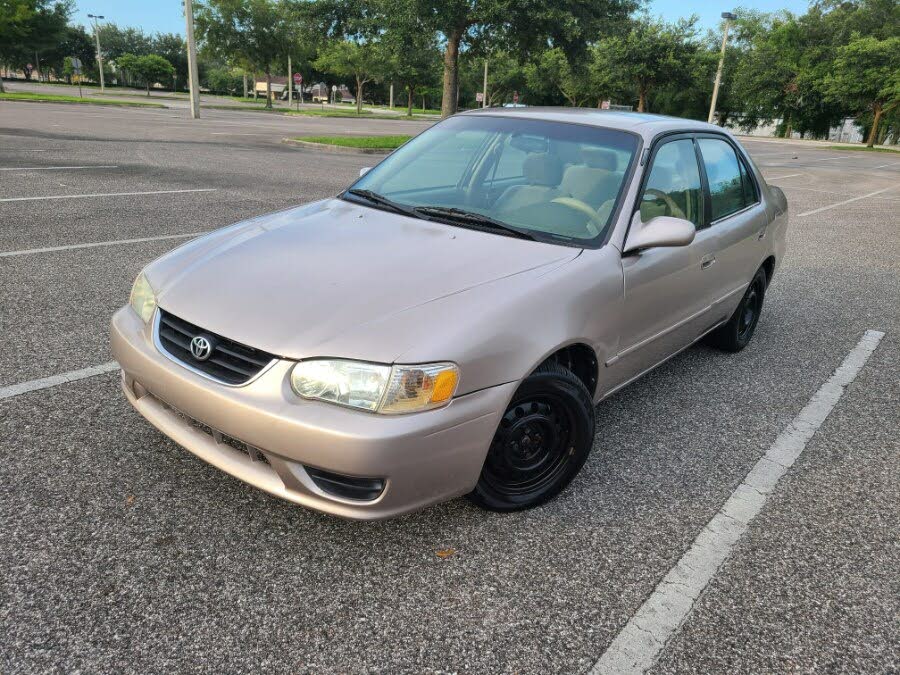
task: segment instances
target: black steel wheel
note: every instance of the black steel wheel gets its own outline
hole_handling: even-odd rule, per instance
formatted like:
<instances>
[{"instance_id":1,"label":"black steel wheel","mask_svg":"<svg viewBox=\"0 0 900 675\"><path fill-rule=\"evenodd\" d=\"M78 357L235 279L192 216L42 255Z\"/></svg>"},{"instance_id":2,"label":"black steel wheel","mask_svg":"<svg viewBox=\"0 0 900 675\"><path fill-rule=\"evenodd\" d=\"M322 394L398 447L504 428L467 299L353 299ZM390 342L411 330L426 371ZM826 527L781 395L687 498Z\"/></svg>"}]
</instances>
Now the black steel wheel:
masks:
<instances>
[{"instance_id":1,"label":"black steel wheel","mask_svg":"<svg viewBox=\"0 0 900 675\"><path fill-rule=\"evenodd\" d=\"M710 342L715 346L726 351L736 352L745 348L753 336L761 314L767 283L766 272L760 267L749 285L739 305L727 323L715 331L710 336Z\"/></svg>"},{"instance_id":2,"label":"black steel wheel","mask_svg":"<svg viewBox=\"0 0 900 675\"><path fill-rule=\"evenodd\" d=\"M510 511L534 507L554 497L570 483L583 466L592 445L594 426L594 410L591 397L584 385L572 372L557 364L551 363L542 366L522 383L502 417L492 442L476 488L469 496L472 501L489 510Z\"/></svg>"}]
</instances>

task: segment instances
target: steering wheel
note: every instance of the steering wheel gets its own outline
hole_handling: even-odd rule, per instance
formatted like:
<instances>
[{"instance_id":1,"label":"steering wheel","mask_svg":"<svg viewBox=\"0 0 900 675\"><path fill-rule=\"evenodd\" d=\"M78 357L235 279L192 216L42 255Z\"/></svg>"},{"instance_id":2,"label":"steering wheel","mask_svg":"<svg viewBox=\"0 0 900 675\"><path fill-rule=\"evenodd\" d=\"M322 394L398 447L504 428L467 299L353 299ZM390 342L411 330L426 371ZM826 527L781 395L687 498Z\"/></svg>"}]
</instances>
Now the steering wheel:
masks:
<instances>
[{"instance_id":1,"label":"steering wheel","mask_svg":"<svg viewBox=\"0 0 900 675\"><path fill-rule=\"evenodd\" d=\"M675 203L669 195L659 189L651 188L645 188L645 194L650 194L662 200L666 205L670 212L670 215L687 220L687 217L683 210Z\"/></svg>"},{"instance_id":2,"label":"steering wheel","mask_svg":"<svg viewBox=\"0 0 900 675\"><path fill-rule=\"evenodd\" d=\"M589 217L585 227L592 236L597 236L605 224L596 210L584 201L571 197L556 197L550 203L560 204L578 212L580 214Z\"/></svg>"}]
</instances>

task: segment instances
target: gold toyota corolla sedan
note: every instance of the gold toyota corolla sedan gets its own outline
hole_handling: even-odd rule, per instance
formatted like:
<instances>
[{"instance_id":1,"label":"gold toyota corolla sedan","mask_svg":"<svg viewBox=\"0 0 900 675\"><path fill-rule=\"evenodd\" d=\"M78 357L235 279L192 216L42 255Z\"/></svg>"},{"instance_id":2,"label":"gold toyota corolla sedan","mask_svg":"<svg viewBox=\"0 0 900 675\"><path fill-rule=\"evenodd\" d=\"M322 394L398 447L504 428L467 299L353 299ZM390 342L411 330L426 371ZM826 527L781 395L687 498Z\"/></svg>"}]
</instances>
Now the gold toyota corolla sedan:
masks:
<instances>
[{"instance_id":1,"label":"gold toyota corolla sedan","mask_svg":"<svg viewBox=\"0 0 900 675\"><path fill-rule=\"evenodd\" d=\"M122 389L133 406L165 435L209 463L271 494L331 514L364 520L391 517L464 494L484 508L503 511L532 507L553 498L575 478L590 452L594 435L594 405L701 338L733 353L748 345L759 319L766 290L785 253L787 206L783 192L767 183L733 135L712 125L665 117L589 110L525 108L464 113L439 123L404 145L336 197L245 221L191 241L149 264L135 281L129 302L112 319L112 349L122 369Z\"/></svg>"}]
</instances>

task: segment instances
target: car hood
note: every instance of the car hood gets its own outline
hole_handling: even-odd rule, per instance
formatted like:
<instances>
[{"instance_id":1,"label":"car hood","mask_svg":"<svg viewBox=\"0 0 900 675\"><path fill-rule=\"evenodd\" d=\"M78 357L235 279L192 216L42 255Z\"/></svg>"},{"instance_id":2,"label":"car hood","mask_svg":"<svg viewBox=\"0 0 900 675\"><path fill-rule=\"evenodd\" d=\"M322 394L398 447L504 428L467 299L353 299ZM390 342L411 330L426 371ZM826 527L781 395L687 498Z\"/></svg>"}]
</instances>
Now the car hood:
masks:
<instances>
[{"instance_id":1,"label":"car hood","mask_svg":"<svg viewBox=\"0 0 900 675\"><path fill-rule=\"evenodd\" d=\"M380 323L394 315L492 282L563 263L578 256L580 249L519 239L421 220L333 199L256 218L216 232L182 246L149 266L145 273L158 294L159 307L210 331L283 357L341 356L391 362L408 346L408 336L385 337L381 330L377 339L365 341L365 323ZM429 321L441 319L429 311ZM472 294L472 303L478 303L478 293Z\"/></svg>"}]
</instances>

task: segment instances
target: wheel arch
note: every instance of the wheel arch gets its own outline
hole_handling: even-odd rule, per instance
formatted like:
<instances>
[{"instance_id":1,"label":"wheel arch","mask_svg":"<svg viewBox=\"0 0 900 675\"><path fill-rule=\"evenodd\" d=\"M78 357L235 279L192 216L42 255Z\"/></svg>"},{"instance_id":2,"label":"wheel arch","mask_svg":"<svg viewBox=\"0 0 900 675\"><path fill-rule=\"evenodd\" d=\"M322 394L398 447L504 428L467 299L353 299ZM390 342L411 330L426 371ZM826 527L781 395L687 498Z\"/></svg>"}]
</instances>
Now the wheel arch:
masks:
<instances>
[{"instance_id":1,"label":"wheel arch","mask_svg":"<svg viewBox=\"0 0 900 675\"><path fill-rule=\"evenodd\" d=\"M768 286L771 281L774 274L775 269L776 265L776 259L774 255L770 255L763 261L761 267L765 271L766 275L766 286Z\"/></svg>"},{"instance_id":2,"label":"wheel arch","mask_svg":"<svg viewBox=\"0 0 900 675\"><path fill-rule=\"evenodd\" d=\"M594 349L584 342L574 342L558 348L539 362L531 372L533 372L545 364L550 363L556 363L570 370L585 386L592 398L596 395L599 373L599 363L597 355Z\"/></svg>"}]
</instances>

